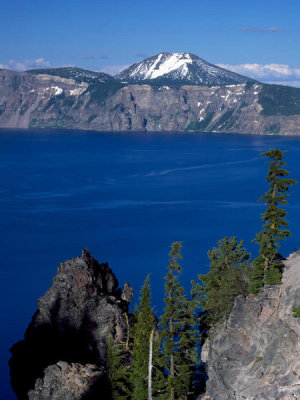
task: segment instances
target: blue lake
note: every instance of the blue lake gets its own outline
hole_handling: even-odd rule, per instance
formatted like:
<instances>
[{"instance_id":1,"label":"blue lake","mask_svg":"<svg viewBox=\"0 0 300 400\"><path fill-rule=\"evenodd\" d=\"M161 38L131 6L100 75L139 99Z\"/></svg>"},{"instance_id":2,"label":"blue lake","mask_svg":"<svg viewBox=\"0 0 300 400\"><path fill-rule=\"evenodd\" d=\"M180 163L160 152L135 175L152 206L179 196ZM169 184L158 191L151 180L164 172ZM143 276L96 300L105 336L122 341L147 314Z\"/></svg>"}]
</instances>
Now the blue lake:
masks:
<instances>
[{"instance_id":1,"label":"blue lake","mask_svg":"<svg viewBox=\"0 0 300 400\"><path fill-rule=\"evenodd\" d=\"M188 289L189 281L208 269L207 250L213 247L220 238L232 235L245 240L245 246L256 256L257 246L250 242L261 227L260 214L265 208L256 201L267 189L265 179L267 167L260 153L272 147L289 150L285 157L292 177L300 182L300 138L286 137L214 134L155 134L143 133L133 134L100 133L0 130L0 202L1 234L0 299L2 320L0 358L0 400L16 398L9 387L8 367L9 347L21 339L35 309L37 298L47 290L56 271L58 263L80 255L84 246L101 262L108 261L122 286L126 280L133 285L137 293L147 273L151 272L154 305L158 313L162 310L163 277L167 272L169 245L174 241L183 241L183 283ZM292 237L282 244L282 254L287 255L300 247L300 184L291 189L288 210Z\"/></svg>"}]
</instances>

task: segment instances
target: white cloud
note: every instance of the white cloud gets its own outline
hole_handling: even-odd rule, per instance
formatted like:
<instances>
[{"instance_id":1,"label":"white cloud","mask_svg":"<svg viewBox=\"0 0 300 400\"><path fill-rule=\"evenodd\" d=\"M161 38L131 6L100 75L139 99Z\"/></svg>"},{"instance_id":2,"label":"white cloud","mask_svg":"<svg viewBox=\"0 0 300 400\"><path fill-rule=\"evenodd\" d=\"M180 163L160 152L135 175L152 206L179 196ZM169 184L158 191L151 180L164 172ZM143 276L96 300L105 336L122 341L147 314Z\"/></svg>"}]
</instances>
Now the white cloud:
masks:
<instances>
[{"instance_id":1,"label":"white cloud","mask_svg":"<svg viewBox=\"0 0 300 400\"><path fill-rule=\"evenodd\" d=\"M249 77L255 79L265 82L269 83L288 84L292 86L300 86L300 67L292 67L286 64L279 64L273 63L264 65L255 63L247 64L232 65L226 64L218 64L218 66Z\"/></svg>"},{"instance_id":2,"label":"white cloud","mask_svg":"<svg viewBox=\"0 0 300 400\"><path fill-rule=\"evenodd\" d=\"M9 62L2 64L0 64L0 68L5 69L20 71L23 71L31 69L42 68L47 68L51 67L51 63L43 58L36 58L38 59L30 60L18 61L14 60L10 60Z\"/></svg>"},{"instance_id":3,"label":"white cloud","mask_svg":"<svg viewBox=\"0 0 300 400\"><path fill-rule=\"evenodd\" d=\"M99 71L102 72L104 72L110 75L115 75L122 71L130 66L131 65L105 65L107 66L102 66Z\"/></svg>"},{"instance_id":4,"label":"white cloud","mask_svg":"<svg viewBox=\"0 0 300 400\"><path fill-rule=\"evenodd\" d=\"M245 26L247 27L240 27L239 29L240 31L249 32L257 32L266 33L270 32L271 33L286 32L286 29L282 29L275 26L266 28L249 27Z\"/></svg>"}]
</instances>

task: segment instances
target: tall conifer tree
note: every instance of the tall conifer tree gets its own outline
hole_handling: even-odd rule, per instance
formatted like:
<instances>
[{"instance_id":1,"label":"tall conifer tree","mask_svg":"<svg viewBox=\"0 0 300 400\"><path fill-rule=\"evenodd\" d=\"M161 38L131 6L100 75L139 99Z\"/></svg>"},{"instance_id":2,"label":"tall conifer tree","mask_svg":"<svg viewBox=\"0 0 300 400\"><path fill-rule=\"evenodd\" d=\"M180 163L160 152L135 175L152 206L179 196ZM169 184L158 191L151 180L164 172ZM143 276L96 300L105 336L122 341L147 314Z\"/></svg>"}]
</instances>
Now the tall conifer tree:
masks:
<instances>
[{"instance_id":1,"label":"tall conifer tree","mask_svg":"<svg viewBox=\"0 0 300 400\"><path fill-rule=\"evenodd\" d=\"M281 282L282 269L283 269L282 257L279 252L279 241L287 238L291 234L287 228L288 223L285 219L287 212L279 206L287 204L289 186L294 185L296 181L286 178L290 173L283 168L287 164L282 160L284 152L277 149L271 149L261 155L272 159L266 163L269 164L269 168L266 179L269 185L269 190L258 200L264 202L267 207L266 211L261 215L263 224L263 230L256 235L254 240L260 247L259 252L259 256L255 259L253 272L250 287L251 293L256 293L266 284L277 284Z\"/></svg>"},{"instance_id":2,"label":"tall conifer tree","mask_svg":"<svg viewBox=\"0 0 300 400\"><path fill-rule=\"evenodd\" d=\"M238 242L236 237L226 237L218 241L218 246L207 252L210 260L210 269L207 274L199 274L198 277L202 284L194 284L195 295L200 299L200 304L204 313L203 321L208 326L212 326L217 322L228 316L233 306L235 297L240 294L247 295L249 282L249 265L250 255L243 246L243 241Z\"/></svg>"},{"instance_id":3,"label":"tall conifer tree","mask_svg":"<svg viewBox=\"0 0 300 400\"><path fill-rule=\"evenodd\" d=\"M191 388L192 384L193 365L195 360L195 348L196 336L193 328L196 322L195 315L195 303L187 299L184 290L179 281L179 276L182 271L179 261L182 259L181 250L182 245L181 242L173 242L170 254L168 272L165 278L165 304L164 313L161 318L161 322L164 354L165 363L165 367L168 372L168 376L166 388L166 395L170 400L179 399L186 399Z\"/></svg>"},{"instance_id":4,"label":"tall conifer tree","mask_svg":"<svg viewBox=\"0 0 300 400\"><path fill-rule=\"evenodd\" d=\"M132 400L147 400L148 396L148 377L149 349L149 342L151 333L155 326L155 319L151 304L151 297L149 277L148 274L140 293L140 302L137 311L137 321L135 327L135 331L132 355L131 374L131 381L133 389L132 394Z\"/></svg>"},{"instance_id":5,"label":"tall conifer tree","mask_svg":"<svg viewBox=\"0 0 300 400\"><path fill-rule=\"evenodd\" d=\"M113 400L127 400L129 397L129 373L127 369L126 362L126 355L124 352L124 347L122 344L118 344L114 343L112 337L109 335L107 338L107 374L109 383L111 398Z\"/></svg>"}]
</instances>

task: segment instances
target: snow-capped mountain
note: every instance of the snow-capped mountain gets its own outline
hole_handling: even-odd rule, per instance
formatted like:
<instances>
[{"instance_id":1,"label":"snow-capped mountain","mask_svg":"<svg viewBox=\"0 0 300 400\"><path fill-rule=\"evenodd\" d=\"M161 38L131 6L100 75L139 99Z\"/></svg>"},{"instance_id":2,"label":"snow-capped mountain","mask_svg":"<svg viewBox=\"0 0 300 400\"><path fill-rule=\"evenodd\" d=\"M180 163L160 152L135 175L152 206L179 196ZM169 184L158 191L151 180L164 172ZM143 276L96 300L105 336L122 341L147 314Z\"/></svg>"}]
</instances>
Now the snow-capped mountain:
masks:
<instances>
[{"instance_id":1,"label":"snow-capped mountain","mask_svg":"<svg viewBox=\"0 0 300 400\"><path fill-rule=\"evenodd\" d=\"M152 81L160 81L184 83L199 85L209 86L213 85L217 86L222 85L243 83L254 80L224 69L209 63L195 55L190 53L169 53L165 52L144 60L131 66L114 77L127 82Z\"/></svg>"}]
</instances>

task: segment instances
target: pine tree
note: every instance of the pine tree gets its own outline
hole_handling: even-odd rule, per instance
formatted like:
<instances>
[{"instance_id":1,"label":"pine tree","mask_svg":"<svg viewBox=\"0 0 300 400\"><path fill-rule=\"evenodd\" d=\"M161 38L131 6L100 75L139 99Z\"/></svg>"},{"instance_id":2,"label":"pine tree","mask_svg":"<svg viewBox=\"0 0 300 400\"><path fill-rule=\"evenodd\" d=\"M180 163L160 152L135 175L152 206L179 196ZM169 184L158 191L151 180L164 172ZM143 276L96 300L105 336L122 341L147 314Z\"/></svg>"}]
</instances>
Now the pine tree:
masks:
<instances>
[{"instance_id":1,"label":"pine tree","mask_svg":"<svg viewBox=\"0 0 300 400\"><path fill-rule=\"evenodd\" d=\"M179 281L179 276L182 271L179 261L182 259L181 250L182 245L181 242L174 242L171 249L168 269L168 273L165 278L165 296L164 300L166 305L161 320L163 344L165 367L168 372L168 376L166 388L166 395L170 400L186 398L192 386L193 363L195 360L195 349L196 335L193 329L196 323L195 314L195 303L187 299L184 290Z\"/></svg>"},{"instance_id":2,"label":"pine tree","mask_svg":"<svg viewBox=\"0 0 300 400\"><path fill-rule=\"evenodd\" d=\"M131 372L131 382L133 390L132 393L132 400L147 400L148 396L148 372L149 350L149 342L151 333L155 326L155 319L151 305L151 297L149 277L148 274L140 293L140 302L137 311L137 321L134 328L134 339L132 355Z\"/></svg>"},{"instance_id":3,"label":"pine tree","mask_svg":"<svg viewBox=\"0 0 300 400\"><path fill-rule=\"evenodd\" d=\"M127 400L129 397L129 375L128 370L126 364L126 355L124 352L124 346L121 344L115 344L110 334L107 338L107 373L111 396L111 400Z\"/></svg>"},{"instance_id":4,"label":"pine tree","mask_svg":"<svg viewBox=\"0 0 300 400\"><path fill-rule=\"evenodd\" d=\"M236 296L240 294L246 295L248 293L249 275L249 265L250 255L243 246L243 241L238 242L236 237L225 237L217 242L218 247L214 247L211 251L208 251L208 256L210 260L210 269L207 274L199 274L198 278L203 284L197 285L194 281L194 292L197 293L202 308L205 314L204 322L209 327L228 316L231 311Z\"/></svg>"},{"instance_id":5,"label":"pine tree","mask_svg":"<svg viewBox=\"0 0 300 400\"><path fill-rule=\"evenodd\" d=\"M287 212L279 206L287 204L288 191L290 186L296 183L296 181L286 178L290 173L283 168L287 164L282 160L284 153L277 149L271 149L261 155L272 159L266 163L269 164L269 168L266 179L269 185L269 190L258 200L265 202L267 208L265 212L261 215L263 224L263 230L256 235L255 242L260 246L259 255L254 261L254 265L249 292L256 293L266 284L279 284L281 281L282 270L283 268L282 257L279 252L279 240L283 240L290 236L289 230L287 229L288 223L285 219Z\"/></svg>"},{"instance_id":6,"label":"pine tree","mask_svg":"<svg viewBox=\"0 0 300 400\"><path fill-rule=\"evenodd\" d=\"M163 400L167 399L166 387L167 377L165 369L166 361L165 357L162 351L161 352L162 346L162 332L156 329L154 332L153 341L153 356L152 361L153 365L152 376L152 394L154 399L159 400Z\"/></svg>"},{"instance_id":7,"label":"pine tree","mask_svg":"<svg viewBox=\"0 0 300 400\"><path fill-rule=\"evenodd\" d=\"M194 389L194 384L193 380L196 374L196 369L200 361L198 351L199 335L199 331L197 328L197 319L196 315L197 303L196 301L185 298L182 311L182 326L179 337L178 349L178 353L180 360L177 367L178 375L180 382L177 392L179 398L186 399L188 394L192 393Z\"/></svg>"}]
</instances>

